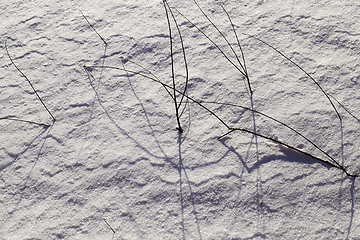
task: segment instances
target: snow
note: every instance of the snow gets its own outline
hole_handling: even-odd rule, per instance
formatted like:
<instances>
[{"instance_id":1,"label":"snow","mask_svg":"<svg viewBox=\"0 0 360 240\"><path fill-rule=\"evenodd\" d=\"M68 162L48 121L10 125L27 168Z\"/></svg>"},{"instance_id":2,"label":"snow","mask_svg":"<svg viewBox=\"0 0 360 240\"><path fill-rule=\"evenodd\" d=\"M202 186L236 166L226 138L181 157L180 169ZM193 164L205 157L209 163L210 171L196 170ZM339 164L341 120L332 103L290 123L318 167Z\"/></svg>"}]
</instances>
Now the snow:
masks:
<instances>
[{"instance_id":1,"label":"snow","mask_svg":"<svg viewBox=\"0 0 360 240\"><path fill-rule=\"evenodd\" d=\"M0 84L0 118L16 118L52 125L48 127L26 122L0 119L0 239L248 239L360 239L358 178L349 177L341 170L268 140L237 130L220 139L229 130L217 118L196 103L189 103L180 119L184 132L178 133L173 100L160 84L144 77L120 70L95 67L85 70L84 65L111 66L146 73L138 64L150 71L166 84L172 85L169 32L163 3L159 0L117 1L108 0L78 1L1 1L2 21L0 28L1 61ZM225 41L192 1L169 0L168 4L172 7L183 37L189 71L188 96L199 101L231 103L255 109L295 128L347 169L350 174L360 174L359 155L359 122L348 114L337 102L332 101L342 118L341 122L326 96L302 71L268 46L242 33L253 35L273 46L299 65L317 81L325 91L333 96L356 116L360 117L359 54L360 5L355 0L333 1L261 1L226 1L198 0L199 5L230 42L240 57L240 53L229 21L220 4L227 10L237 31L244 53L253 93L251 102L247 82L210 41L175 10L179 11L205 33L235 62L234 56ZM281 141L325 160L325 155L308 142L287 128L265 117L238 107L208 103L203 104L231 127L244 128ZM180 91L184 90L186 73L179 37L172 21L176 83ZM57 118L54 123L25 79L12 64L6 52L5 41L12 60L31 82L50 111ZM84 19L82 12L108 45L103 42Z\"/></svg>"}]
</instances>

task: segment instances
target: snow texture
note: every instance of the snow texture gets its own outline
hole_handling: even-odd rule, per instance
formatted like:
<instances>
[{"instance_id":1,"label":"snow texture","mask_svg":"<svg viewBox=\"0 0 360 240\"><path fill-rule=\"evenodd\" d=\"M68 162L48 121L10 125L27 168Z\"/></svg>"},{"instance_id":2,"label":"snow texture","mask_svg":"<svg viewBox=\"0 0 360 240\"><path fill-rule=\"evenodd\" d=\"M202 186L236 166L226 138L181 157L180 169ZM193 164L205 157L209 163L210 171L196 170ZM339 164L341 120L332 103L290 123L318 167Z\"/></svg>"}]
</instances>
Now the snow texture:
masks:
<instances>
[{"instance_id":1,"label":"snow texture","mask_svg":"<svg viewBox=\"0 0 360 240\"><path fill-rule=\"evenodd\" d=\"M358 179L349 177L342 171L273 142L241 131L235 131L218 140L228 129L213 115L197 104L189 102L180 119L184 132L178 133L173 99L160 84L142 76L120 70L94 67L85 71L84 65L111 66L149 74L134 62L149 70L165 83L172 85L169 32L163 2L159 0L91 0L78 1L62 0L4 1L0 3L1 14L0 37L1 44L0 101L0 118L14 118L48 124L48 128L35 124L4 119L0 120L0 240L77 239L305 239L360 239L360 205ZM313 81L298 68L265 44L242 33L253 35L273 46L298 64L316 80L326 92L332 95L356 116L360 117L360 32L360 6L358 0L331 1L321 0L298 1L230 0L198 0L199 5L241 56L229 19L220 4L228 11L239 37L244 54L253 94L252 102L246 81L238 71L205 36L175 10L179 11L205 33L236 63L234 55L225 41L192 1L169 0L183 38L189 71L188 95L196 100L236 104L257 110L289 125L301 133L330 155L352 174L360 174L359 131L360 123L333 101L342 118L341 122L329 101ZM322 158L327 157L305 140L287 128L263 116L238 107L203 103L231 127L245 128L281 141ZM172 20L174 65L177 88L183 91L186 75L180 40ZM12 64L6 52L5 41L12 60L32 83L45 104L56 118L54 123L26 80ZM81 12L108 44L104 43L89 25Z\"/></svg>"}]
</instances>

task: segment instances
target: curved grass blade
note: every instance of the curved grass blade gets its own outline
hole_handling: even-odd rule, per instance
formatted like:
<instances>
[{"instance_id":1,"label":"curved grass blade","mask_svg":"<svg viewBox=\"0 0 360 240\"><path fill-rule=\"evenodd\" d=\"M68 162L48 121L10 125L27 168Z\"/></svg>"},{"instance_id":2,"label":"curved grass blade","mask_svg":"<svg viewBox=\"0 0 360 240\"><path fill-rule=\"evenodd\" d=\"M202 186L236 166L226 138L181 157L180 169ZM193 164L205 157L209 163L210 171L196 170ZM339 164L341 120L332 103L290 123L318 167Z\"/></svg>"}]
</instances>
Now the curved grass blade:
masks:
<instances>
[{"instance_id":1,"label":"curved grass blade","mask_svg":"<svg viewBox=\"0 0 360 240\"><path fill-rule=\"evenodd\" d=\"M341 166L336 160L323 150L319 147L312 141L306 137L298 131L292 127L287 124L276 119L268 115L253 109L239 105L230 103L218 102L205 102L201 101L201 103L206 103L222 105L236 107L244 109L263 116L272 120L284 126L292 131L304 139L311 144L325 155L336 165L340 168L341 168ZM221 138L228 134L226 134L218 138ZM232 129L229 131L231 132L234 130Z\"/></svg>"},{"instance_id":2,"label":"curved grass blade","mask_svg":"<svg viewBox=\"0 0 360 240\"><path fill-rule=\"evenodd\" d=\"M90 23L83 13L81 12L83 11L79 10L80 11L82 15L88 23L90 26L94 31L100 38L104 43L106 46L107 44L107 43L95 29Z\"/></svg>"},{"instance_id":3,"label":"curved grass blade","mask_svg":"<svg viewBox=\"0 0 360 240\"><path fill-rule=\"evenodd\" d=\"M100 66L96 65L94 66L84 66L85 69L98 68L103 68L119 70L129 72L133 74L142 76L150 80L157 82L163 86L172 90L174 90L174 88L171 86L164 83L156 78L151 77L144 74L140 72L137 72L122 68L109 66ZM212 111L198 101L191 97L187 95L185 97L189 99L191 101L197 104L203 108L219 120L223 125L229 129L230 127L219 117ZM180 93L178 94L183 94L182 91L175 89L175 92Z\"/></svg>"},{"instance_id":4,"label":"curved grass blade","mask_svg":"<svg viewBox=\"0 0 360 240\"><path fill-rule=\"evenodd\" d=\"M249 86L250 86L250 81L249 79L247 70L245 60L244 54L237 34L233 23L230 17L230 16L223 6L220 3L220 5L228 17L229 20L233 30L235 36L241 53L243 61L243 63L242 65L240 61L237 56L236 54L236 58L237 58L239 63L242 67L243 68L245 73L246 73Z\"/></svg>"},{"instance_id":5,"label":"curved grass blade","mask_svg":"<svg viewBox=\"0 0 360 240\"><path fill-rule=\"evenodd\" d=\"M357 177L357 175L348 173L346 169L335 161L336 164L333 163L322 159L311 154L294 147L287 144L276 139L269 137L263 135L253 131L241 128L231 128L229 133L233 131L240 131L249 133L260 137L266 139L270 140L274 142L282 145L290 149L305 155L319 161L327 164L331 166L342 170L347 176L352 177Z\"/></svg>"},{"instance_id":6,"label":"curved grass blade","mask_svg":"<svg viewBox=\"0 0 360 240\"><path fill-rule=\"evenodd\" d=\"M202 34L216 47L227 60L229 62L245 77L246 80L247 78L247 74L241 69L232 61L230 59L218 45L203 31L191 21L184 15L180 12L181 11L175 10L182 16L193 26ZM252 93L252 92L253 91L249 92Z\"/></svg>"},{"instance_id":7,"label":"curved grass blade","mask_svg":"<svg viewBox=\"0 0 360 240\"><path fill-rule=\"evenodd\" d=\"M266 45L278 53L282 56L289 61L303 72L315 83L327 98L338 116L338 117L341 123L342 120L341 117L333 103L328 95L323 89L317 81L308 73L299 65L293 61L288 57L274 47L269 44L266 42L256 37L249 34L243 33L243 34L248 36L252 38L257 40Z\"/></svg>"},{"instance_id":8,"label":"curved grass blade","mask_svg":"<svg viewBox=\"0 0 360 240\"><path fill-rule=\"evenodd\" d=\"M223 120L207 107L203 105L204 102L198 101L191 97L187 95L185 97L191 101L197 104L203 108L219 120L229 131L225 134L217 138L219 139L235 131L241 131L249 133L274 142L284 146L288 148L303 154L321 162L325 163L333 167L340 169L348 176L353 177L357 177L357 175L348 173L346 169L338 163L329 155L318 147L308 139L297 131L286 124L279 121L267 115L253 109L244 107L242 108L249 110L267 117L287 127L301 136L308 141L322 152L331 159L334 163L320 158L308 153L301 150L278 140L258 133L247 129L241 128L237 128L229 127ZM125 71L148 78L148 79L159 83L165 87L174 90L172 87L160 81L156 78L150 77L141 73L121 68L108 66L84 66L85 69L89 68L105 68ZM240 105L231 104L227 103L216 103L218 104L240 107ZM175 92L182 94L183 93L175 88ZM214 103L216 102L208 102L210 103Z\"/></svg>"},{"instance_id":9,"label":"curved grass blade","mask_svg":"<svg viewBox=\"0 0 360 240\"><path fill-rule=\"evenodd\" d=\"M138 66L144 70L151 75L152 75L152 77L156 79L160 82L160 81L151 71L139 64L135 62L130 60L123 57L120 57L123 61L128 62L129 62ZM164 88L168 93L173 100L174 100L174 97L173 96L168 89L169 88L164 87ZM85 68L85 65L84 66Z\"/></svg>"},{"instance_id":10,"label":"curved grass blade","mask_svg":"<svg viewBox=\"0 0 360 240\"><path fill-rule=\"evenodd\" d=\"M44 102L42 100L37 92L30 81L26 76L16 65L12 59L8 51L7 46L7 40L5 40L5 48L8 56L10 60L13 65L24 78L25 76L25 78L28 82L36 95L44 107L50 115L52 117L53 121L56 121L55 117L54 117L46 106Z\"/></svg>"},{"instance_id":11,"label":"curved grass blade","mask_svg":"<svg viewBox=\"0 0 360 240\"><path fill-rule=\"evenodd\" d=\"M30 123L46 127L50 127L50 125L42 123L40 123L32 121L20 119L9 117L0 117L0 120L7 120L18 121Z\"/></svg>"},{"instance_id":12,"label":"curved grass blade","mask_svg":"<svg viewBox=\"0 0 360 240\"><path fill-rule=\"evenodd\" d=\"M173 52L173 43L171 27L168 10L167 9L166 5L165 0L163 0L163 3L166 14L169 32L170 46L171 67L172 77L173 93L175 108L177 122L178 126L177 129L181 134L183 131L180 123L179 114L179 110L177 102L176 93L175 88L176 90L175 75L174 65Z\"/></svg>"},{"instance_id":13,"label":"curved grass blade","mask_svg":"<svg viewBox=\"0 0 360 240\"><path fill-rule=\"evenodd\" d=\"M243 52L238 38L233 24L229 15L225 9L220 3L220 5L227 15L232 27L235 34L236 39L242 55L243 61L244 63L242 64L238 56L228 40L225 36L219 29L210 19L207 15L202 9L196 1L197 0L194 0L195 3L199 9L202 13L212 25L218 32L223 38L232 51L243 71L241 71L242 75L244 76L247 81L250 93L251 94L253 93L250 82L246 67L245 66L245 60Z\"/></svg>"},{"instance_id":14,"label":"curved grass blade","mask_svg":"<svg viewBox=\"0 0 360 240\"><path fill-rule=\"evenodd\" d=\"M184 62L186 75L185 80L185 85L183 93L181 96L181 98L178 107L180 110L181 105L188 90L188 86L189 74L187 62L186 58L186 54L184 45L182 35L175 17L171 9L166 0L164 0L164 4L165 2L167 6L175 24L178 32L182 49ZM181 114L180 112L179 118L180 118L186 107L186 104L183 110Z\"/></svg>"},{"instance_id":15,"label":"curved grass blade","mask_svg":"<svg viewBox=\"0 0 360 240\"><path fill-rule=\"evenodd\" d=\"M359 122L360 122L360 119L353 114L342 104L333 96L331 94L327 93L328 95L329 96L333 98L346 112Z\"/></svg>"}]
</instances>

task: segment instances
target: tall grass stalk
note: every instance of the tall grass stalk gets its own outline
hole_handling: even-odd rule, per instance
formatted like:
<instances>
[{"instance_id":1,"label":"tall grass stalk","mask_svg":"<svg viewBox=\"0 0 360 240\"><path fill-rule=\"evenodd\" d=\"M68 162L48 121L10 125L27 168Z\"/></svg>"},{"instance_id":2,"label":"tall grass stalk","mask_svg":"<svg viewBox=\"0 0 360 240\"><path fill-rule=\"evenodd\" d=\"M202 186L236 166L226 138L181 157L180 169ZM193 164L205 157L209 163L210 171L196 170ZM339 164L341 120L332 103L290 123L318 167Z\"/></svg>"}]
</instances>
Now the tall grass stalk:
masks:
<instances>
[{"instance_id":1,"label":"tall grass stalk","mask_svg":"<svg viewBox=\"0 0 360 240\"><path fill-rule=\"evenodd\" d=\"M255 110L230 103L210 102L207 103L216 103L216 104L240 107L258 114L260 114L276 122L277 122L291 130L303 138L327 156L331 160L329 161L321 158L297 148L278 140L244 128L231 127L221 118L213 111L209 108L204 105L205 102L200 101L193 98L187 95L183 95L187 98L194 103L195 103L208 112L220 121L229 131L225 134L219 137L219 139L235 131L240 131L252 134L265 139L270 140L281 145L319 161L330 165L330 166L338 168L345 172L347 176L354 177L358 175L351 174L333 158L325 152L310 140L290 126L274 118ZM107 66L84 66L85 70L89 70L93 68L102 68L119 70L129 72L133 74L141 76L156 82L160 84L164 87L174 91L179 94L183 94L183 92L173 88L173 87L161 81L157 78L151 77L139 72L134 71L127 69L117 67Z\"/></svg>"},{"instance_id":2,"label":"tall grass stalk","mask_svg":"<svg viewBox=\"0 0 360 240\"><path fill-rule=\"evenodd\" d=\"M179 11L175 10L182 16L194 27L202 34L216 47L229 63L235 67L241 74L246 79L248 86L250 94L251 96L253 93L253 91L251 87L249 77L247 71L245 67L240 61L236 53L226 38L220 31L216 26L216 28L220 33L227 43L228 45L232 50L234 54L240 65L240 67L235 64L225 53L219 46L219 45L214 42L210 37L195 24L190 20L183 14ZM212 22L202 10L199 5L197 5L201 11L210 22L214 26L216 25L212 23ZM244 56L242 52L242 56L244 59ZM241 49L241 45L239 45L240 47Z\"/></svg>"},{"instance_id":3,"label":"tall grass stalk","mask_svg":"<svg viewBox=\"0 0 360 240\"><path fill-rule=\"evenodd\" d=\"M45 127L50 127L50 125L42 123L40 123L32 121L20 119L11 117L0 117L0 120L6 120L17 121L30 123L38 125Z\"/></svg>"},{"instance_id":4,"label":"tall grass stalk","mask_svg":"<svg viewBox=\"0 0 360 240\"><path fill-rule=\"evenodd\" d=\"M312 158L316 160L342 170L347 176L354 177L358 176L350 173L332 157L313 142L298 131L286 124L270 116L248 107L245 107L237 104L222 102L206 102L195 99L187 94L187 83L189 79L188 70L183 42L179 28L171 9L166 0L163 0L165 10L169 29L171 66L172 70L172 85L169 85L163 82L148 70L139 64L131 61L128 61L138 66L147 72L150 76L144 73L122 68L111 66L84 66L85 70L89 71L92 68L103 68L124 71L147 78L162 85L172 98L175 104L176 114L178 125L178 130L182 132L180 121L179 109L184 98L198 105L216 118L223 125L227 128L228 132L217 139L219 139L235 131L239 131L247 133L269 140ZM250 130L245 128L233 127L228 124L213 111L204 104L214 104L245 109L245 110L250 111L254 114L259 114L289 129L311 144L328 158L328 160L321 158L297 148L277 139L259 133L254 130ZM253 92L251 88L247 70L245 62L245 58L233 23L228 13L222 5L221 6L223 10L226 14L230 22L242 56L242 62L229 42L226 38L200 7L195 0L193 0L202 13L224 39L238 61L239 66L236 65L212 39L180 12L175 10L181 15L211 42L232 65L244 76L247 81L251 98ZM173 40L169 15L171 15L177 29L182 47L186 72L186 83L183 91L177 89L175 78L174 62L173 53ZM331 95L326 93L313 77L309 74L301 67L278 50L267 43L253 36L247 35L262 42L270 47L301 70L318 86L328 99L336 112L341 122L342 120L336 108L330 98L331 97L352 116L359 121L356 117ZM176 95L181 94L181 100L178 104Z\"/></svg>"},{"instance_id":5,"label":"tall grass stalk","mask_svg":"<svg viewBox=\"0 0 360 240\"><path fill-rule=\"evenodd\" d=\"M181 32L178 25L175 17L171 9L166 0L163 0L163 3L166 15L168 25L169 33L170 47L171 69L172 81L173 89L173 97L175 108L177 124L178 124L177 130L181 133L183 132L180 121L181 114L180 112L180 108L182 104L187 91L188 81L189 78L188 67L186 59L185 47L184 46L182 37ZM177 31L179 35L181 46L182 49L184 62L186 75L185 81L185 85L182 96L178 104L177 100L177 94L175 90L176 88L175 73L174 64L173 43L173 39L171 25L169 16L169 12L175 24ZM185 109L186 105L184 108Z\"/></svg>"},{"instance_id":6,"label":"tall grass stalk","mask_svg":"<svg viewBox=\"0 0 360 240\"><path fill-rule=\"evenodd\" d=\"M243 34L248 36L252 38L257 40L266 45L278 53L283 57L294 65L298 68L310 78L318 87L321 90L328 100L336 113L341 123L342 119L339 113L331 100L329 96L316 80L299 65L292 60L284 54L274 47L266 42L256 37L249 34L243 33ZM335 98L334 99L337 101Z\"/></svg>"},{"instance_id":7,"label":"tall grass stalk","mask_svg":"<svg viewBox=\"0 0 360 240\"><path fill-rule=\"evenodd\" d=\"M81 10L79 10L82 15L89 25L93 30L100 38L104 43L106 46L107 44L107 43L104 39L96 30L91 24L85 16Z\"/></svg>"},{"instance_id":8,"label":"tall grass stalk","mask_svg":"<svg viewBox=\"0 0 360 240\"><path fill-rule=\"evenodd\" d=\"M55 117L52 114L46 106L42 99L41 99L39 95L35 89L33 85L27 77L17 66L14 62L10 55L8 51L7 44L7 40L5 40L5 46L6 52L10 60L13 65L18 71L27 81L30 85L36 95L42 104L49 114L53 120L54 121L56 121Z\"/></svg>"}]
</instances>

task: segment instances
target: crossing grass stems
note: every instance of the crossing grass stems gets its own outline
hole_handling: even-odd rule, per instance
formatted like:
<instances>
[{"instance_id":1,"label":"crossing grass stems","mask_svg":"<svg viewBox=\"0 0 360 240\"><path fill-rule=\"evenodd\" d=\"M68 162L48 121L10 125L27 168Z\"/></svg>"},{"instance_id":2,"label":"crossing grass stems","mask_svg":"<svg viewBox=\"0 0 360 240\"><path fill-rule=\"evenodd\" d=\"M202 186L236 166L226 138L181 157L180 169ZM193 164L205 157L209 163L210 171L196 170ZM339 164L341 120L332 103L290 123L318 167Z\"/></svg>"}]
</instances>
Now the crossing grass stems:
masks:
<instances>
[{"instance_id":1,"label":"crossing grass stems","mask_svg":"<svg viewBox=\"0 0 360 240\"><path fill-rule=\"evenodd\" d=\"M144 77L162 85L168 93L174 102L175 106L176 118L178 126L176 129L180 132L183 132L180 121L180 107L183 103L185 98L191 103L195 103L219 120L229 131L217 139L219 139L235 131L239 131L251 134L274 142L326 164L341 170L349 177L357 177L357 175L349 173L347 169L340 164L332 157L312 141L298 131L286 124L270 116L250 108L230 103L220 102L206 102L195 99L187 94L188 90L187 88L189 79L188 66L187 66L185 50L180 30L172 10L167 1L163 0L169 31L170 47L172 86L163 82L147 69L141 65L132 61L122 58L125 61L133 64L144 70L147 74L142 71L136 71L114 66L88 66L84 65L84 69L89 72L90 69L97 68L111 69L123 71ZM214 104L241 108L263 116L284 126L297 134L324 154L328 159L326 160L281 141L249 129L233 127L230 126L212 110L204 104ZM194 0L194 2L201 12L224 39L237 60L239 66L232 62L222 49L203 31L193 23L183 14L176 9L177 13L183 17L202 34L212 43L227 60L230 64L236 68L246 81L250 95L254 95L251 86L250 81L245 62L244 54L237 34L229 14L221 4L220 6L227 16L231 25L240 51L241 57L238 56L228 40L215 24L211 20L201 8L198 3ZM185 86L182 91L178 90L175 80L173 50L173 38L169 14L175 24L180 39L184 60L186 75ZM354 118L360 122L360 120L356 117L333 96L325 92L318 82L299 65L277 49L264 41L254 36L243 33L246 35L262 43L271 48L298 68L308 76L320 89L329 101L340 121L343 121L331 99L335 100L343 108ZM181 95L181 100L177 102L177 95Z\"/></svg>"},{"instance_id":2,"label":"crossing grass stems","mask_svg":"<svg viewBox=\"0 0 360 240\"><path fill-rule=\"evenodd\" d=\"M206 102L197 100L187 94L188 92L189 73L186 58L184 43L178 24L171 8L166 0L163 0L169 31L172 86L163 82L147 69L139 64L122 57L122 61L131 63L139 67L151 76L147 75L143 73L123 68L110 66L88 66L84 65L85 70L89 70L93 68L115 69L142 76L148 79L156 82L162 85L168 93L174 102L176 119L178 125L176 129L181 133L183 132L180 119L182 114L186 108L186 104L190 102L197 104L219 120L229 131L217 139L219 139L235 131L240 131L254 135L274 142L282 145L288 148L303 154L334 167L341 169L347 176L356 177L356 174L351 174L332 157L319 147L313 142L295 129L284 123L272 117L250 108L230 103L220 102ZM243 128L231 127L212 110L204 104L214 104L241 108L263 116L284 126L294 132L323 153L328 159L328 161L313 155L279 140L263 135L255 131ZM228 40L215 24L210 19L195 0L194 2L201 12L224 39L236 58L239 65L238 67L211 38L193 23L183 14L177 10L175 10L192 25L212 43L229 62L229 63L235 67L246 80L251 97L253 94L248 73L246 67L244 54L237 34L229 14L222 5L220 5L227 16L232 27L241 55L242 62ZM183 56L186 75L185 80L185 85L182 91L178 90L176 83L175 76L173 52L173 38L170 18L170 14L175 26L180 40ZM360 119L355 116L342 104L333 96L327 93L314 78L299 65L293 61L279 50L262 40L254 36L243 33L246 35L266 45L275 51L294 65L307 75L320 89L329 101L341 123L342 119L331 99L335 100L344 110L360 123ZM56 120L39 95L31 82L23 72L16 65L10 55L7 46L7 41L5 41L5 50L12 64L27 81L42 104L55 123ZM0 120L9 120L25 122L47 127L51 125L17 118L10 116L5 117L0 117ZM82 15L91 27L106 45L108 44L93 27L82 12L80 11ZM181 107L184 103L186 99L186 103L181 112ZM89 75L95 79L92 74ZM178 96L180 97L179 103Z\"/></svg>"},{"instance_id":3,"label":"crossing grass stems","mask_svg":"<svg viewBox=\"0 0 360 240\"><path fill-rule=\"evenodd\" d=\"M43 106L49 114L54 122L56 121L55 117L53 115L47 107L39 95L31 82L28 78L18 67L14 62L12 58L9 53L7 46L7 40L5 40L5 49L8 57L12 64L17 70L27 81L30 85L33 91L36 95L39 100ZM50 127L50 125L48 124L40 123L28 120L26 120L15 118L11 116L7 116L5 117L0 117L0 120L8 120L24 122L35 124L45 127Z\"/></svg>"},{"instance_id":4,"label":"crossing grass stems","mask_svg":"<svg viewBox=\"0 0 360 240\"><path fill-rule=\"evenodd\" d=\"M292 127L272 117L251 108L232 103L203 101L198 100L188 95L188 90L189 74L183 38L175 16L167 1L163 0L163 4L165 11L169 31L172 85L165 83L158 78L150 71L141 65L128 59L121 57L123 63L130 63L140 68L142 71L138 71L112 66L83 66L90 76L95 79L95 77L91 74L90 69L99 68L118 70L141 76L162 85L174 102L177 125L176 129L182 134L183 128L181 124L181 115L185 110L188 103L192 103L196 104L213 116L223 125L227 128L228 132L217 138L220 139L236 131L247 133L269 140L312 158L318 161L339 169L343 171L348 177L357 177L357 175L349 173L347 169L341 165L332 157L308 138ZM218 116L215 111L205 105L209 104L240 108L265 117L287 128L302 138L325 155L328 159L326 160L292 146L284 142L249 129L234 127L230 126L227 122ZM183 14L177 10L175 11L184 18L211 42L225 58L244 78L247 84L250 97L254 96L245 62L245 57L235 28L229 14L221 4L220 6L228 17L230 23L240 51L241 57L239 57L226 37L210 19L195 0L193 1L201 12L222 37L226 42L237 61L237 64L231 61L229 56L203 31L193 23ZM172 30L171 19L175 26L181 45L186 76L183 89L179 90L177 83L176 85L173 51L174 40ZM360 119L355 116L342 104L333 96L326 92L315 79L300 66L276 48L256 37L248 34L244 34L264 44L272 49L293 64L303 72L318 86L330 103L341 123L342 119L331 99L338 103L343 109L355 119L360 122ZM56 120L39 95L31 82L23 72L16 65L10 55L5 40L5 50L12 64L27 81L42 104L55 123ZM17 118L10 116L0 117L0 120L6 120L19 121L39 125L45 127L49 127L52 125ZM97 34L106 46L108 44L95 29L90 23L83 13L80 11L82 15L91 27ZM115 231L105 219L103 219L106 224L115 235Z\"/></svg>"}]
</instances>

